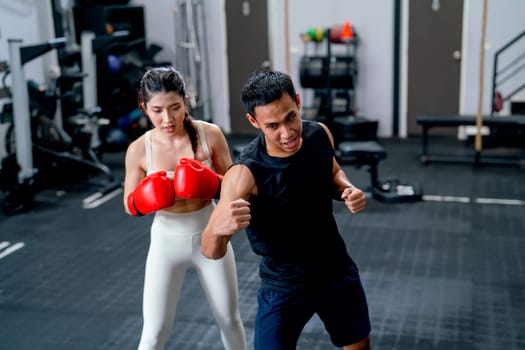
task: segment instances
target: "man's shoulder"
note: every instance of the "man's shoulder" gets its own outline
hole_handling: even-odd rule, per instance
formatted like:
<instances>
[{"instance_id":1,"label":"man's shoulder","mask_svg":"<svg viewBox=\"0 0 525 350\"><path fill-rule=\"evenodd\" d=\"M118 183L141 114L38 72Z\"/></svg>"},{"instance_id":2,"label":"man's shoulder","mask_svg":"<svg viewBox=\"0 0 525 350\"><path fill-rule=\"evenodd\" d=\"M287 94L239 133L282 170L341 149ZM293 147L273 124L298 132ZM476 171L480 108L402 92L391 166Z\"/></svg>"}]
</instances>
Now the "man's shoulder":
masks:
<instances>
[{"instance_id":1,"label":"man's shoulder","mask_svg":"<svg viewBox=\"0 0 525 350\"><path fill-rule=\"evenodd\" d=\"M254 137L251 141L244 145L240 150L239 154L237 158L237 163L241 163L251 158L255 157L258 152L258 151L263 145L261 141L261 135L257 135L259 136Z\"/></svg>"},{"instance_id":2,"label":"man's shoulder","mask_svg":"<svg viewBox=\"0 0 525 350\"><path fill-rule=\"evenodd\" d=\"M313 128L321 126L319 125L321 124L317 121L311 120L305 120L303 119L302 121L303 127L307 127L308 128L313 127Z\"/></svg>"},{"instance_id":3,"label":"man's shoulder","mask_svg":"<svg viewBox=\"0 0 525 350\"><path fill-rule=\"evenodd\" d=\"M324 130L323 124L321 122L312 120L303 120L303 131L305 130L309 131L313 133L318 132L322 130Z\"/></svg>"},{"instance_id":4,"label":"man's shoulder","mask_svg":"<svg viewBox=\"0 0 525 350\"><path fill-rule=\"evenodd\" d=\"M245 165L241 163L233 163L229 168L224 177L223 182L224 186L230 186L230 192L234 198L241 198L248 199L250 195L254 194L256 189L255 180L252 171Z\"/></svg>"},{"instance_id":5,"label":"man's shoulder","mask_svg":"<svg viewBox=\"0 0 525 350\"><path fill-rule=\"evenodd\" d=\"M317 121L304 120L303 123L303 137L307 138L312 137L317 137L321 136L322 137L327 136L326 126L323 124Z\"/></svg>"}]
</instances>

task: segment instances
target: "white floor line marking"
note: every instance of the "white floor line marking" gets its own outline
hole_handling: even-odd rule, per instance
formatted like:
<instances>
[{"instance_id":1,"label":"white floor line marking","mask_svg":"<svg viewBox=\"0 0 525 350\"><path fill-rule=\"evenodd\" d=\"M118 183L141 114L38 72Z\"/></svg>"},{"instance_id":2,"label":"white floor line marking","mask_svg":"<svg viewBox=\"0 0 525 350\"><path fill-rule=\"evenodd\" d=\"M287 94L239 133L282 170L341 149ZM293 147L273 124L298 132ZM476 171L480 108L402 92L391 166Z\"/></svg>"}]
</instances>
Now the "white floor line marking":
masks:
<instances>
[{"instance_id":1,"label":"white floor line marking","mask_svg":"<svg viewBox=\"0 0 525 350\"><path fill-rule=\"evenodd\" d=\"M6 241L2 241L1 243L0 241L0 250L1 250L10 245L10 242Z\"/></svg>"},{"instance_id":2,"label":"white floor line marking","mask_svg":"<svg viewBox=\"0 0 525 350\"><path fill-rule=\"evenodd\" d=\"M477 198L475 199L476 203L485 204L492 204L513 205L519 205L523 206L525 205L525 201L523 200L507 199L487 198Z\"/></svg>"},{"instance_id":3,"label":"white floor line marking","mask_svg":"<svg viewBox=\"0 0 525 350\"><path fill-rule=\"evenodd\" d=\"M87 198L83 200L83 208L88 209L96 208L97 207L115 197L123 192L123 189L120 187L116 189L103 196L99 193L96 193Z\"/></svg>"},{"instance_id":4,"label":"white floor line marking","mask_svg":"<svg viewBox=\"0 0 525 350\"><path fill-rule=\"evenodd\" d=\"M525 206L525 200L511 199L487 198L472 198L460 196L452 196L430 195L423 195L422 197L424 201L446 202L465 203L469 203L473 202L479 204L487 204L506 205L510 205Z\"/></svg>"},{"instance_id":5,"label":"white floor line marking","mask_svg":"<svg viewBox=\"0 0 525 350\"><path fill-rule=\"evenodd\" d=\"M468 197L454 196L450 196L430 195L424 195L422 196L424 201L432 201L449 202L468 203L472 200Z\"/></svg>"},{"instance_id":6,"label":"white floor line marking","mask_svg":"<svg viewBox=\"0 0 525 350\"><path fill-rule=\"evenodd\" d=\"M100 192L97 192L89 196L84 199L83 200L83 204L85 204L90 203L100 198L104 195Z\"/></svg>"},{"instance_id":7,"label":"white floor line marking","mask_svg":"<svg viewBox=\"0 0 525 350\"><path fill-rule=\"evenodd\" d=\"M6 249L1 252L0 253L0 259L1 259L7 256L24 247L25 245L25 243L21 242L19 242L7 247Z\"/></svg>"}]
</instances>

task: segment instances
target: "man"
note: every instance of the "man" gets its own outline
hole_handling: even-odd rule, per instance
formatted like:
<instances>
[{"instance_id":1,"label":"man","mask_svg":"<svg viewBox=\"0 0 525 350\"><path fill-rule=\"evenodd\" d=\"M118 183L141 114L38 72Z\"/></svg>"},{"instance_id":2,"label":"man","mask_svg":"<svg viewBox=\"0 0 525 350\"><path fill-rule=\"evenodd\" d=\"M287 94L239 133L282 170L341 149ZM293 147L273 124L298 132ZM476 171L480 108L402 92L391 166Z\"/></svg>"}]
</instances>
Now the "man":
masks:
<instances>
[{"instance_id":1,"label":"man","mask_svg":"<svg viewBox=\"0 0 525 350\"><path fill-rule=\"evenodd\" d=\"M217 259L222 257L233 234L245 229L254 252L262 257L260 267L261 286L258 292L258 311L256 319L254 346L256 350L295 350L302 329L315 313L320 317L335 346L345 349L370 349L370 324L366 299L356 264L347 253L345 244L339 233L333 214L333 198L343 200L350 211L356 213L364 210L366 199L364 193L351 184L334 157L333 139L327 127L320 123L302 120L300 114L300 99L289 76L280 72L264 70L254 73L242 90L241 100L247 112L246 117L251 125L262 132L243 151L238 160L227 172L223 180L220 199L202 235L202 252L207 258Z\"/></svg>"}]
</instances>

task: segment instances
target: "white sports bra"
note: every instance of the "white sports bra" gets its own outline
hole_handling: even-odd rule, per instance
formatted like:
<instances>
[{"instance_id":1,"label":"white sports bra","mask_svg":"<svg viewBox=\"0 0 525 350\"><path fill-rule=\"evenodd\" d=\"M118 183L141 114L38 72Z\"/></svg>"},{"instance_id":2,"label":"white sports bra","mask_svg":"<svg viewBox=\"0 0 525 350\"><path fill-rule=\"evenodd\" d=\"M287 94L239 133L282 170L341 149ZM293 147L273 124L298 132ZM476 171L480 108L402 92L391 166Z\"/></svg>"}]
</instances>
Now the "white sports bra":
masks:
<instances>
[{"instance_id":1,"label":"white sports bra","mask_svg":"<svg viewBox=\"0 0 525 350\"><path fill-rule=\"evenodd\" d=\"M206 158L201 162L208 167L212 167L211 156L207 143L202 122L200 121L194 121L197 126L198 135L201 145L201 146ZM155 172L160 171L152 169L152 153L151 136L150 132L153 130L148 130L145 135L146 160L147 176ZM169 178L173 178L173 170L168 171L167 169L166 173Z\"/></svg>"}]
</instances>

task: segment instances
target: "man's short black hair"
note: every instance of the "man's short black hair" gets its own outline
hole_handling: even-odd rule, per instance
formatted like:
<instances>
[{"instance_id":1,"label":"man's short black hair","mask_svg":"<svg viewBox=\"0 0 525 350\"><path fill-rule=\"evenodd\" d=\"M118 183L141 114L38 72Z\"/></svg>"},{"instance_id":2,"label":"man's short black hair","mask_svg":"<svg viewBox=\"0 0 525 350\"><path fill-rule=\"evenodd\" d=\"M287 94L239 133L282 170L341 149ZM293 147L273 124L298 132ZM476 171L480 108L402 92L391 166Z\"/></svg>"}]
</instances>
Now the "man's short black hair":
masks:
<instances>
[{"instance_id":1,"label":"man's short black hair","mask_svg":"<svg viewBox=\"0 0 525 350\"><path fill-rule=\"evenodd\" d=\"M289 95L294 101L296 97L296 91L291 78L288 74L279 71L275 71L268 69L259 69L252 73L248 81L244 86L241 92L241 101L246 111L255 118L255 107L259 106L266 105L280 98L285 93Z\"/></svg>"}]
</instances>

